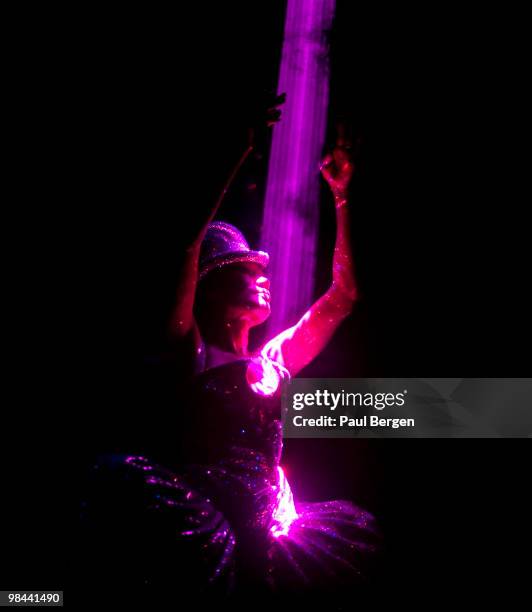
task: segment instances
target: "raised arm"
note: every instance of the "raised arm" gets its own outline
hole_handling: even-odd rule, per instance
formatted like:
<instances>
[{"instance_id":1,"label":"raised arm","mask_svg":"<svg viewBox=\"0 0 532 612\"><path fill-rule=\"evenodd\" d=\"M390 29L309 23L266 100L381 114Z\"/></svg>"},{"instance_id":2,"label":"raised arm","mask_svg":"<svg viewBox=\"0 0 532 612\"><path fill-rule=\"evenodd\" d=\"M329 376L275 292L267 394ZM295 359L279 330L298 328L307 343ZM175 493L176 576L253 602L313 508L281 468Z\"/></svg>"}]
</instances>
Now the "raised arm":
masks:
<instances>
[{"instance_id":1,"label":"raised arm","mask_svg":"<svg viewBox=\"0 0 532 612\"><path fill-rule=\"evenodd\" d=\"M199 344L199 332L194 320L193 312L198 274L199 259L201 244L205 235L208 225L213 219L228 189L245 160L253 149L253 144L250 143L238 161L226 183L217 201L210 211L207 211L205 219L202 223L200 231L190 244L186 247L182 265L179 273L175 305L170 319L169 328L170 335L175 338L183 338L193 332L195 341Z\"/></svg>"},{"instance_id":2,"label":"raised arm","mask_svg":"<svg viewBox=\"0 0 532 612\"><path fill-rule=\"evenodd\" d=\"M321 172L331 189L336 209L336 238L332 266L332 282L329 288L309 309L295 325L282 332L267 343L263 349L269 356L283 364L293 376L314 359L326 345L340 324L351 312L357 297L357 292L351 248L348 192L348 188L354 168L348 152L344 145L344 141L339 139L333 153L326 156L321 167Z\"/></svg>"},{"instance_id":3,"label":"raised arm","mask_svg":"<svg viewBox=\"0 0 532 612\"><path fill-rule=\"evenodd\" d=\"M261 115L254 118L253 125L248 131L248 142L246 148L234 167L222 190L218 199L212 208L206 211L198 233L185 248L179 273L175 303L169 323L169 334L172 339L188 337L192 333L194 337L195 344L199 345L200 338L198 329L194 319L193 310L197 285L200 248L208 226L216 214L228 190L243 164L256 145L257 140L265 128L273 126L280 119L281 113L278 107L285 102L285 93L279 96L274 96L264 101L264 107L259 111Z\"/></svg>"}]
</instances>

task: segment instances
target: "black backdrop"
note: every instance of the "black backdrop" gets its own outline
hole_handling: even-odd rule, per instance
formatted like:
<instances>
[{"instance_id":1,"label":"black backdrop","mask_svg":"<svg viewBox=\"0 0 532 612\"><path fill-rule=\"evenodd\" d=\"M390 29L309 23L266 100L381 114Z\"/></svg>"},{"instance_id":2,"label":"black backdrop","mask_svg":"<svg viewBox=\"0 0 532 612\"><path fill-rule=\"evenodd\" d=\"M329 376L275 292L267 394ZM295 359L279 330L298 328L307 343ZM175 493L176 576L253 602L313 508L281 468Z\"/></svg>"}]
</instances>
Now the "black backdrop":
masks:
<instances>
[{"instance_id":1,"label":"black backdrop","mask_svg":"<svg viewBox=\"0 0 532 612\"><path fill-rule=\"evenodd\" d=\"M503 48L500 35L517 24L495 15L466 15L458 8L436 15L372 13L362 4L339 0L335 28L331 35L331 76L330 141L337 116L350 122L357 145L357 173L353 186L353 238L363 300L320 358L306 370L309 376L526 376L528 363L520 349L529 346L525 230L519 180L524 165L519 156L520 32ZM282 34L284 1L185 8L172 33L160 33L156 21L143 22L140 15L102 16L72 68L81 85L73 102L82 109L73 124L73 138L82 146L81 172L72 183L69 238L83 240L83 260L71 271L83 284L75 335L81 343L83 380L72 393L72 447L56 453L59 484L66 496L45 501L40 512L30 512L23 529L10 532L14 540L44 543L29 556L20 550L9 565L10 586L70 589L78 552L67 545L64 522L78 480L71 454L84 466L99 452L141 445L146 409L164 424L164 391L151 388L146 365L158 350L171 303L180 248L193 232L198 210L214 199L245 141L245 128L264 89L275 89ZM527 440L288 440L283 455L297 498L352 498L376 514L385 532L388 554L378 584L380 592L411 591L426 584L440 594L465 586L485 589L506 579L521 585L516 554L524 545L529 517L524 503L529 460ZM261 159L251 159L218 215L240 225L254 242L258 236L268 148ZM324 190L317 292L327 284L334 227L331 207ZM51 479L49 470L36 464L44 489Z\"/></svg>"}]
</instances>

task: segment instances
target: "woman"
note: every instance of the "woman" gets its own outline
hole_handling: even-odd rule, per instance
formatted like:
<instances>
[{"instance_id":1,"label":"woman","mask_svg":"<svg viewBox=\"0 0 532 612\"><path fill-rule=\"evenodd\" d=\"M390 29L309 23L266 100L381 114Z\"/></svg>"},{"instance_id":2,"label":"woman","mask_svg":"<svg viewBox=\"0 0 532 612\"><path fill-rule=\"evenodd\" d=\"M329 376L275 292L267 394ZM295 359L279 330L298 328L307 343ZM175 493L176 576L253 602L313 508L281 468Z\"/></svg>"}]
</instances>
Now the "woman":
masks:
<instances>
[{"instance_id":1,"label":"woman","mask_svg":"<svg viewBox=\"0 0 532 612\"><path fill-rule=\"evenodd\" d=\"M377 549L379 539L371 516L349 502L295 503L280 462L282 443L280 404L281 381L296 374L321 352L341 322L350 314L357 295L350 248L348 187L354 168L341 138L333 152L326 157L320 169L332 192L336 209L337 229L331 285L295 325L272 338L256 350L249 350L249 330L268 319L272 302L266 270L269 258L266 252L251 250L242 234L230 224L212 221L216 206L185 254L170 330L192 370L192 389L181 420L183 468L167 469L142 456L115 457L113 476L100 479L107 483L109 498L121 498L112 535L115 547L130 546L132 556L136 554L127 533L143 534L142 550L149 550L148 561L137 562L139 582L155 585L176 585L194 592L300 592L308 589L327 591L360 582ZM161 551L166 551L176 564L168 563ZM129 529L124 527L124 512L128 517ZM100 474L110 473L102 463ZM178 564L186 559L185 570Z\"/></svg>"}]
</instances>

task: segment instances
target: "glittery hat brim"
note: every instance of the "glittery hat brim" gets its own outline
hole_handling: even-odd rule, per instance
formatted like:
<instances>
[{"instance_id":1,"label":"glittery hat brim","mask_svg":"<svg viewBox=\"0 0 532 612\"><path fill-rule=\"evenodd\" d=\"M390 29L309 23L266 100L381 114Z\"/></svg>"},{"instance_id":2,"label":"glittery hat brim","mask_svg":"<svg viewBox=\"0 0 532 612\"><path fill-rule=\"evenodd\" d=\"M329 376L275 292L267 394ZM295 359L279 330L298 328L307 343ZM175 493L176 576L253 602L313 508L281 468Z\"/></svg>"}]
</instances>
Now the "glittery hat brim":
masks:
<instances>
[{"instance_id":1,"label":"glittery hat brim","mask_svg":"<svg viewBox=\"0 0 532 612\"><path fill-rule=\"evenodd\" d=\"M243 262L248 262L255 263L266 269L269 262L269 256L267 252L250 250L246 252L238 251L240 252L226 253L214 258L202 265L199 275L199 279L201 279L212 270L234 263Z\"/></svg>"}]
</instances>

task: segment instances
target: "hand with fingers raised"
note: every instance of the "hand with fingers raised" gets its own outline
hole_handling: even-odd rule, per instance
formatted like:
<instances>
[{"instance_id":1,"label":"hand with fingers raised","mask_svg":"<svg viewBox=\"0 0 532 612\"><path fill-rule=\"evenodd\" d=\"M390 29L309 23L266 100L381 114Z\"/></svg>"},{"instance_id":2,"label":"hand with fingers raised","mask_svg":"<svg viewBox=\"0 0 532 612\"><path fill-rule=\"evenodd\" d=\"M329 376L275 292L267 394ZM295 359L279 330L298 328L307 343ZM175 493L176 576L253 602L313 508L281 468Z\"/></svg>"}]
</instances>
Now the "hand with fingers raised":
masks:
<instances>
[{"instance_id":1,"label":"hand with fingers raised","mask_svg":"<svg viewBox=\"0 0 532 612\"><path fill-rule=\"evenodd\" d=\"M253 112L251 124L248 129L248 142L251 147L255 149L260 148L268 131L267 128L270 128L280 121L281 117L281 111L279 107L285 102L286 98L285 92L279 95L267 93L262 98Z\"/></svg>"},{"instance_id":2,"label":"hand with fingers raised","mask_svg":"<svg viewBox=\"0 0 532 612\"><path fill-rule=\"evenodd\" d=\"M336 209L346 205L348 201L348 191L350 182L354 172L354 165L351 154L351 144L345 137L343 128L339 125L339 131L337 140L333 151L327 154L322 161L320 168L322 175L330 187L334 197Z\"/></svg>"}]
</instances>

